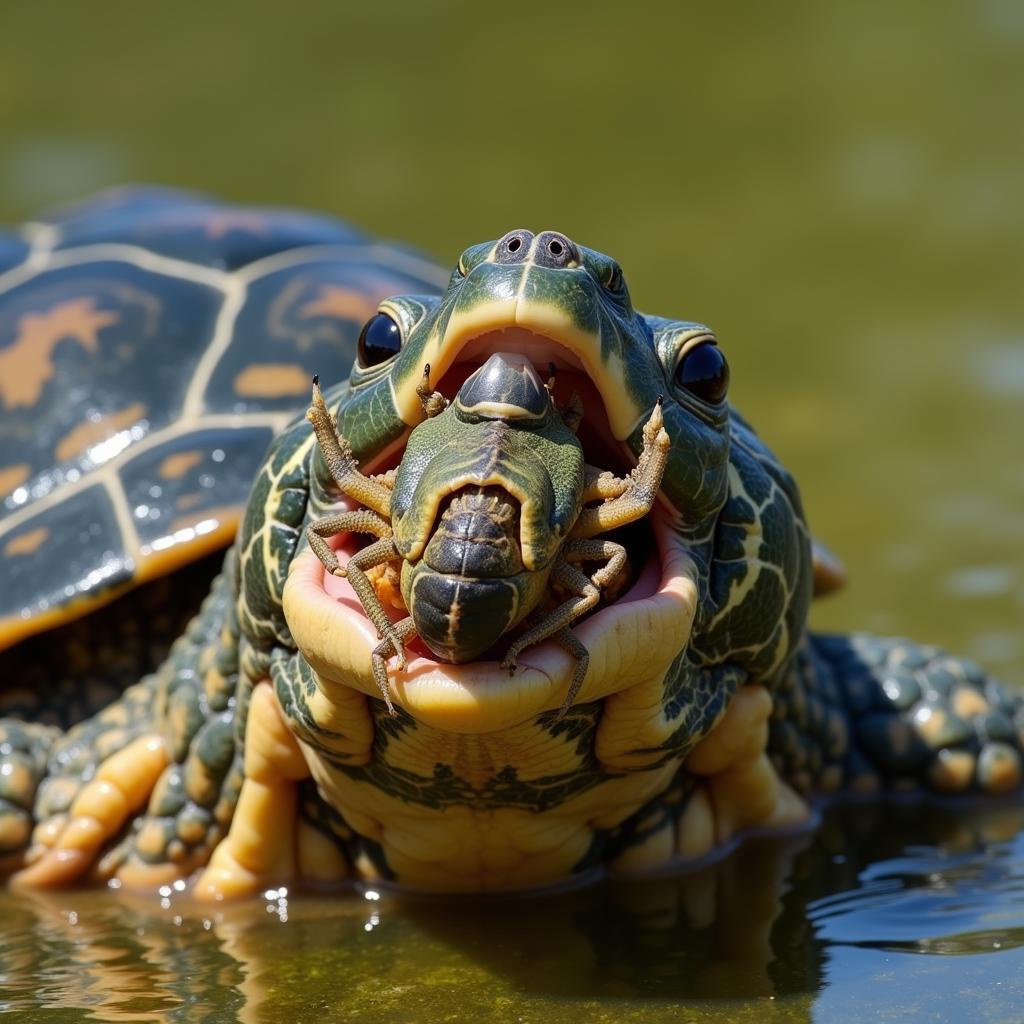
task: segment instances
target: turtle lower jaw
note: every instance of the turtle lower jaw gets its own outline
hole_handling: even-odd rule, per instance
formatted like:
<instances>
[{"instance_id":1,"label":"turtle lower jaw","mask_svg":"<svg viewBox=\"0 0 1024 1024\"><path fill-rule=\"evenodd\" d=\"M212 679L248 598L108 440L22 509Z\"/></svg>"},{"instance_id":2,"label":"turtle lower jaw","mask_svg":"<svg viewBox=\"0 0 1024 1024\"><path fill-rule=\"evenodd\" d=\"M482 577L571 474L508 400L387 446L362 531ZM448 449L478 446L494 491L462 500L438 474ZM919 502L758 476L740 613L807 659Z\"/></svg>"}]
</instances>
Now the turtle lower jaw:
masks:
<instances>
[{"instance_id":1,"label":"turtle lower jaw","mask_svg":"<svg viewBox=\"0 0 1024 1024\"><path fill-rule=\"evenodd\" d=\"M688 640L697 601L696 566L663 509L658 507L650 517L656 544L638 578L627 593L574 627L575 634L590 652L589 671L575 702L594 701L662 678ZM389 663L390 699L422 723L448 731L477 734L508 728L562 706L573 672L574 660L551 641L523 651L512 676L494 660L449 664L407 650L408 665L404 672ZM347 580L325 574L322 563L307 549L294 559L284 593L284 610L294 641L317 675L321 689L327 698L343 686L377 698L380 694L371 672L371 653L379 639ZM339 538L339 560L344 563L345 536Z\"/></svg>"}]
</instances>

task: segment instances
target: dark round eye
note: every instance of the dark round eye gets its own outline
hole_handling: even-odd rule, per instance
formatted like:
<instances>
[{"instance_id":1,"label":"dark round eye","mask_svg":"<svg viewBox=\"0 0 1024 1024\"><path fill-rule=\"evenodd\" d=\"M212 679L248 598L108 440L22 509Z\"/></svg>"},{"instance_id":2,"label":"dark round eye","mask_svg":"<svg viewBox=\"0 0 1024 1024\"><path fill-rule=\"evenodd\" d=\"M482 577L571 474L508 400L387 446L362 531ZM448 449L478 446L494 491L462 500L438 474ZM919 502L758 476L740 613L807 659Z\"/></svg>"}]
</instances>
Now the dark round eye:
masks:
<instances>
[{"instance_id":1,"label":"dark round eye","mask_svg":"<svg viewBox=\"0 0 1024 1024\"><path fill-rule=\"evenodd\" d=\"M688 350L683 356L676 368L674 381L676 386L687 390L706 403L717 404L725 398L729 382L729 367L724 355L714 343L704 342Z\"/></svg>"},{"instance_id":2,"label":"dark round eye","mask_svg":"<svg viewBox=\"0 0 1024 1024\"><path fill-rule=\"evenodd\" d=\"M367 368L377 365L395 356L400 351L402 339L399 327L392 318L383 313L378 313L369 320L363 328L358 339L358 360L360 365Z\"/></svg>"},{"instance_id":3,"label":"dark round eye","mask_svg":"<svg viewBox=\"0 0 1024 1024\"><path fill-rule=\"evenodd\" d=\"M621 268L614 264L609 271L604 283L604 287L609 291L616 292L621 289L623 282L623 278Z\"/></svg>"}]
</instances>

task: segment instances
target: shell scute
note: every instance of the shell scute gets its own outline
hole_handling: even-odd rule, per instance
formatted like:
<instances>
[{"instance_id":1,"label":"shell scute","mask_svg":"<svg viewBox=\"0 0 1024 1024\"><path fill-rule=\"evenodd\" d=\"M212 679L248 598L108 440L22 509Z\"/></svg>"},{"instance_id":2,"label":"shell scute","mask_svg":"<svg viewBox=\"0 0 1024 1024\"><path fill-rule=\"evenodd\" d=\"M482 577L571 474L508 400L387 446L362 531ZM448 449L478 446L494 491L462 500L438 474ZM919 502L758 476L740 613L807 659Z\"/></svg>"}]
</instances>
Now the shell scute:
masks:
<instances>
[{"instance_id":1,"label":"shell scute","mask_svg":"<svg viewBox=\"0 0 1024 1024\"><path fill-rule=\"evenodd\" d=\"M247 284L245 302L234 325L233 340L218 361L203 398L208 410L246 410L258 401L261 408L293 411L307 400L314 372L331 384L347 377L355 357L357 340L362 326L375 312L381 300L396 293L438 291L439 276L419 260L420 273L411 259L388 249L376 250L351 250L324 257L312 257L252 279Z\"/></svg>"},{"instance_id":2,"label":"shell scute","mask_svg":"<svg viewBox=\"0 0 1024 1024\"><path fill-rule=\"evenodd\" d=\"M27 257L29 250L28 244L17 236L5 233L0 233L0 273L18 265Z\"/></svg>"},{"instance_id":3,"label":"shell scute","mask_svg":"<svg viewBox=\"0 0 1024 1024\"><path fill-rule=\"evenodd\" d=\"M4 585L0 590L0 647L9 636L11 642L35 630L33 620L61 614L63 609L95 591L115 588L131 579L135 567L131 553L126 549L116 506L109 491L99 483L70 495L67 499L49 506L20 527L0 537L0 546L4 567ZM18 550L18 541L33 533L38 542L28 549Z\"/></svg>"},{"instance_id":4,"label":"shell scute","mask_svg":"<svg viewBox=\"0 0 1024 1024\"><path fill-rule=\"evenodd\" d=\"M212 533L220 532L217 547L224 543L223 530L233 534L240 516L237 495L247 493L274 432L270 425L241 425L233 428L220 427L187 431L129 459L120 470L121 482L143 555L166 550L178 544L200 541Z\"/></svg>"},{"instance_id":5,"label":"shell scute","mask_svg":"<svg viewBox=\"0 0 1024 1024\"><path fill-rule=\"evenodd\" d=\"M291 248L315 245L335 245L365 242L365 235L341 220L297 211L236 205L216 201L197 193L160 188L116 189L90 200L59 211L43 220L58 229L58 249L111 243L137 245L167 257L230 271Z\"/></svg>"},{"instance_id":6,"label":"shell scute","mask_svg":"<svg viewBox=\"0 0 1024 1024\"><path fill-rule=\"evenodd\" d=\"M79 475L88 473L114 457L129 444L178 420L194 372L211 336L223 295L206 285L154 273L129 264L105 261L46 271L0 295L0 467L27 462L29 480L71 463ZM66 479L66 470L36 484L17 506L40 497Z\"/></svg>"},{"instance_id":7,"label":"shell scute","mask_svg":"<svg viewBox=\"0 0 1024 1024\"><path fill-rule=\"evenodd\" d=\"M438 292L446 275L407 248L377 242L341 221L304 212L233 206L187 191L158 188L121 188L57 210L26 227L24 237L0 234L0 548L12 545L8 581L0 598L0 649L103 604L131 585L164 573L229 542L271 438L305 405L313 373L341 382L351 370L359 329L382 297L398 292ZM286 485L280 509L265 514L295 519ZM262 584L273 591L279 582L267 577ZM256 570L273 575L277 564Z\"/></svg>"}]
</instances>

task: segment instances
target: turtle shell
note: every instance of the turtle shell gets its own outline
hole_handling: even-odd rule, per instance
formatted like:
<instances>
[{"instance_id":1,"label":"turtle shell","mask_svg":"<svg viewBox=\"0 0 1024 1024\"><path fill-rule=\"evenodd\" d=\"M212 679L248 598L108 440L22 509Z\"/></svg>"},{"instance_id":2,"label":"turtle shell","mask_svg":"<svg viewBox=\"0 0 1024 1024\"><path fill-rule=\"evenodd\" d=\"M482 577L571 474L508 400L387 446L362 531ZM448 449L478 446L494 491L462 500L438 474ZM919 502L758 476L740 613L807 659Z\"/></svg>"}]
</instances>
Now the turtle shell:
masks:
<instances>
[{"instance_id":1,"label":"turtle shell","mask_svg":"<svg viewBox=\"0 0 1024 1024\"><path fill-rule=\"evenodd\" d=\"M312 375L334 382L348 376L359 332L382 298L397 293L437 293L448 275L409 249L370 238L341 220L293 211L231 205L175 189L112 190L0 237L0 649L104 604L136 584L155 578L230 542L269 439L307 402Z\"/></svg>"}]
</instances>

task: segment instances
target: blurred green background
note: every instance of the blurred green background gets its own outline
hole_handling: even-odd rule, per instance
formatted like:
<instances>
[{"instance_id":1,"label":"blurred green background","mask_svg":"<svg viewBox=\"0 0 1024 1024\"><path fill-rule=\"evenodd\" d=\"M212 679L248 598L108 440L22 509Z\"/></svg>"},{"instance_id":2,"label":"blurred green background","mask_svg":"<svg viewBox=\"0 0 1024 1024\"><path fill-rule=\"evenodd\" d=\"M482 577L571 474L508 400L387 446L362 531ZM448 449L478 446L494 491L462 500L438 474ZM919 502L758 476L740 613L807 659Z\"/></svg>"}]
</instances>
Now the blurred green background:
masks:
<instances>
[{"instance_id":1,"label":"blurred green background","mask_svg":"<svg viewBox=\"0 0 1024 1024\"><path fill-rule=\"evenodd\" d=\"M819 625L909 633L973 654L1008 678L1024 682L1024 292L1020 280L1024 256L1024 7L1015 0L841 4L441 3L291 3L6 3L0 14L0 219L16 222L49 205L115 182L149 181L200 188L235 200L298 205L336 212L382 234L409 240L448 263L467 244L519 226L556 227L621 259L639 307L705 321L714 326L733 366L733 396L801 480L813 529L847 561L853 579L846 592L815 609Z\"/></svg>"}]
</instances>

